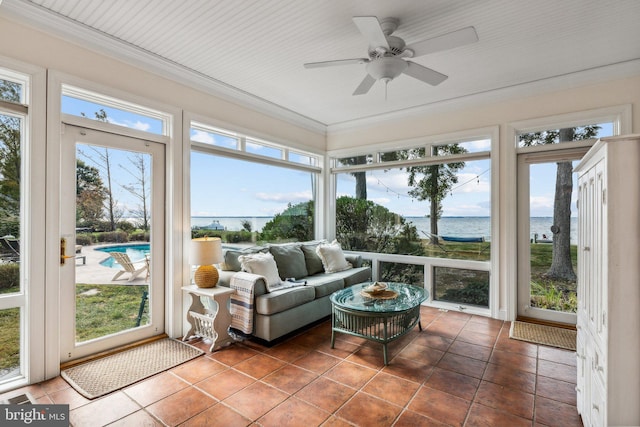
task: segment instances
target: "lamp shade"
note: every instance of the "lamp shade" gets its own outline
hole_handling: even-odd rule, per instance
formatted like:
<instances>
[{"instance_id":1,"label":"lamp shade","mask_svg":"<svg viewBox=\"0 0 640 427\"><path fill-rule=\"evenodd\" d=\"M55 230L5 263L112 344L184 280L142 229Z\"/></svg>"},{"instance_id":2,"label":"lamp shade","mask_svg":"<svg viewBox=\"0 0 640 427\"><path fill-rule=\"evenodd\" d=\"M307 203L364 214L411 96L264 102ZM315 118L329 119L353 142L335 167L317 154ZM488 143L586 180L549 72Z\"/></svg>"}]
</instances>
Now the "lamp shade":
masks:
<instances>
[{"instance_id":1,"label":"lamp shade","mask_svg":"<svg viewBox=\"0 0 640 427\"><path fill-rule=\"evenodd\" d=\"M194 274L194 281L197 286L203 288L208 288L215 287L219 278L219 273L213 264L219 263L223 261L221 241L220 238L210 238L206 237L191 240L190 261L192 265L199 265Z\"/></svg>"},{"instance_id":2,"label":"lamp shade","mask_svg":"<svg viewBox=\"0 0 640 427\"><path fill-rule=\"evenodd\" d=\"M221 238L213 238L205 237L203 238L192 239L190 253L190 265L210 265L219 263L223 261Z\"/></svg>"}]
</instances>

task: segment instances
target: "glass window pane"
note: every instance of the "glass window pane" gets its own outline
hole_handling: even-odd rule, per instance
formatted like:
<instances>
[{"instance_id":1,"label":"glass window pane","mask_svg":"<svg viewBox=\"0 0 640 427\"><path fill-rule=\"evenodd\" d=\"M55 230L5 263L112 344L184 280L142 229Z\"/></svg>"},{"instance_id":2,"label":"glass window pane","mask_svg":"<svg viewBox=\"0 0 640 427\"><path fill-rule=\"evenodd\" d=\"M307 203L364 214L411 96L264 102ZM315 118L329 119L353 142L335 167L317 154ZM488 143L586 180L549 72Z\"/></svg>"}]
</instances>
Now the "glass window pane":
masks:
<instances>
[{"instance_id":1,"label":"glass window pane","mask_svg":"<svg viewBox=\"0 0 640 427\"><path fill-rule=\"evenodd\" d=\"M239 148L238 143L239 139L235 136L227 135L206 130L197 128L191 128L191 140L194 141L211 145L226 148L237 150Z\"/></svg>"},{"instance_id":2,"label":"glass window pane","mask_svg":"<svg viewBox=\"0 0 640 427\"><path fill-rule=\"evenodd\" d=\"M601 138L613 135L613 122L606 122L604 123L586 125L572 128L554 129L536 132L524 133L518 135L518 147L523 147L543 145L556 144L564 142L569 142L573 141L586 140L593 138Z\"/></svg>"},{"instance_id":3,"label":"glass window pane","mask_svg":"<svg viewBox=\"0 0 640 427\"><path fill-rule=\"evenodd\" d=\"M24 103L24 89L23 84L14 81L2 79L0 77L0 99L11 102L18 103Z\"/></svg>"},{"instance_id":4,"label":"glass window pane","mask_svg":"<svg viewBox=\"0 0 640 427\"><path fill-rule=\"evenodd\" d=\"M434 285L433 300L460 304L481 306L489 308L489 272L467 269L444 267L434 267L434 276L433 281Z\"/></svg>"},{"instance_id":5,"label":"glass window pane","mask_svg":"<svg viewBox=\"0 0 640 427\"><path fill-rule=\"evenodd\" d=\"M491 139L483 139L481 140L477 140L464 142L460 142L453 144L446 144L436 145L432 147L432 152L434 156L444 156L448 155L466 153L489 152L491 149Z\"/></svg>"},{"instance_id":6,"label":"glass window pane","mask_svg":"<svg viewBox=\"0 0 640 427\"><path fill-rule=\"evenodd\" d=\"M424 287L424 266L411 264L387 262L381 262L379 266L379 280L384 281L405 283L421 287Z\"/></svg>"},{"instance_id":7,"label":"glass window pane","mask_svg":"<svg viewBox=\"0 0 640 427\"><path fill-rule=\"evenodd\" d=\"M423 147L416 148L401 150L397 150L379 153L379 157L381 162L385 162L401 160L410 160L422 158L426 157L426 149Z\"/></svg>"},{"instance_id":8,"label":"glass window pane","mask_svg":"<svg viewBox=\"0 0 640 427\"><path fill-rule=\"evenodd\" d=\"M573 170L580 160L573 161L537 163L529 166L530 180L530 203L529 210L530 250L529 254L530 266L530 306L538 308L573 313L577 312L577 283L576 279L577 263L577 207L575 201L578 193L577 180ZM571 193L565 193L568 187L560 194L556 195L557 181L571 183ZM555 239L557 247L553 248Z\"/></svg>"},{"instance_id":9,"label":"glass window pane","mask_svg":"<svg viewBox=\"0 0 640 427\"><path fill-rule=\"evenodd\" d=\"M283 150L266 145L247 140L246 145L246 152L272 158L282 159L283 155Z\"/></svg>"},{"instance_id":10,"label":"glass window pane","mask_svg":"<svg viewBox=\"0 0 640 427\"><path fill-rule=\"evenodd\" d=\"M20 315L20 308L11 308L9 309L0 310L0 380L4 380L21 375L20 368L21 351L20 344L21 338Z\"/></svg>"},{"instance_id":11,"label":"glass window pane","mask_svg":"<svg viewBox=\"0 0 640 427\"><path fill-rule=\"evenodd\" d=\"M311 156L294 152L289 152L289 160L293 162L302 164L315 166L317 163L316 158Z\"/></svg>"},{"instance_id":12,"label":"glass window pane","mask_svg":"<svg viewBox=\"0 0 640 427\"><path fill-rule=\"evenodd\" d=\"M336 167L342 167L349 166L362 165L371 164L373 161L373 157L370 153L366 155L363 155L351 157L348 157L336 159Z\"/></svg>"},{"instance_id":13,"label":"glass window pane","mask_svg":"<svg viewBox=\"0 0 640 427\"><path fill-rule=\"evenodd\" d=\"M491 233L490 159L404 168L396 168L337 174L336 229L337 238L345 249L373 252L428 256L461 259L486 260L490 258L489 242Z\"/></svg>"},{"instance_id":14,"label":"glass window pane","mask_svg":"<svg viewBox=\"0 0 640 427\"><path fill-rule=\"evenodd\" d=\"M142 131L160 135L164 135L164 124L162 120L123 109L92 102L67 95L63 95L61 108L63 113L84 117Z\"/></svg>"},{"instance_id":15,"label":"glass window pane","mask_svg":"<svg viewBox=\"0 0 640 427\"><path fill-rule=\"evenodd\" d=\"M195 152L191 152L191 223L193 237L212 236L221 237L224 244L228 246L246 246L268 242L299 241L312 240L314 236L314 201L316 174L269 165Z\"/></svg>"},{"instance_id":16,"label":"glass window pane","mask_svg":"<svg viewBox=\"0 0 640 427\"><path fill-rule=\"evenodd\" d=\"M23 120L16 116L5 114L0 114L0 263L17 263L20 259L20 244L21 192L22 130ZM5 287L19 291L19 289L14 289L13 282L13 268L5 267L11 270L9 276L5 278ZM19 277L19 266L15 269ZM5 289L0 292L7 292ZM2 282L0 288L3 288Z\"/></svg>"}]
</instances>

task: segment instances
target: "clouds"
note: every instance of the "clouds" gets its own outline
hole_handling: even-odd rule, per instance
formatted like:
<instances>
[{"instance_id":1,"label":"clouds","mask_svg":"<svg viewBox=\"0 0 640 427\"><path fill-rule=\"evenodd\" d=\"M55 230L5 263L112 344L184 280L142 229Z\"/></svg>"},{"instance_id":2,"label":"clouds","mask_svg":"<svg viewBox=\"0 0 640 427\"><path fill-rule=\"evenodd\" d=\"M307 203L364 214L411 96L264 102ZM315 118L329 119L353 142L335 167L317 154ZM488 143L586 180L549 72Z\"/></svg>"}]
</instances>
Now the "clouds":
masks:
<instances>
[{"instance_id":1,"label":"clouds","mask_svg":"<svg viewBox=\"0 0 640 427\"><path fill-rule=\"evenodd\" d=\"M284 202L288 203L295 204L307 201L312 200L313 196L310 190L306 191L275 193L258 192L254 194L255 198L261 201L281 203Z\"/></svg>"}]
</instances>

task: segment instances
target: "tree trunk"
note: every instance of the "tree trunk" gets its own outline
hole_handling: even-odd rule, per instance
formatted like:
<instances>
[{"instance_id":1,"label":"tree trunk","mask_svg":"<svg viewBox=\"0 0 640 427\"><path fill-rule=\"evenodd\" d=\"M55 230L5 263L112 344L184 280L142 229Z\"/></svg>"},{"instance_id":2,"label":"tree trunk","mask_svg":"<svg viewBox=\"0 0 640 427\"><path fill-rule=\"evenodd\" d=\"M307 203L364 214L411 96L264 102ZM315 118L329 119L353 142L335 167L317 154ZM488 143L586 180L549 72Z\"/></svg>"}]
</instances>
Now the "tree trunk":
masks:
<instances>
[{"instance_id":1,"label":"tree trunk","mask_svg":"<svg viewBox=\"0 0 640 427\"><path fill-rule=\"evenodd\" d=\"M354 172L352 175L355 177L356 181L355 198L358 199L366 200L367 198L366 172Z\"/></svg>"},{"instance_id":2,"label":"tree trunk","mask_svg":"<svg viewBox=\"0 0 640 427\"><path fill-rule=\"evenodd\" d=\"M431 240L431 244L436 245L438 244L438 223L440 207L439 191L438 185L439 169L439 165L435 165L431 167L430 197L431 204L430 205L430 218Z\"/></svg>"},{"instance_id":3,"label":"tree trunk","mask_svg":"<svg viewBox=\"0 0 640 427\"><path fill-rule=\"evenodd\" d=\"M554 225L552 226L553 242L552 262L551 266L545 275L550 278L571 281L576 281L576 276L572 264L570 247L571 215L571 200L573 184L572 179L573 166L571 162L558 162L557 169L556 185L554 207ZM574 132L572 128L560 130L560 142L573 140Z\"/></svg>"}]
</instances>

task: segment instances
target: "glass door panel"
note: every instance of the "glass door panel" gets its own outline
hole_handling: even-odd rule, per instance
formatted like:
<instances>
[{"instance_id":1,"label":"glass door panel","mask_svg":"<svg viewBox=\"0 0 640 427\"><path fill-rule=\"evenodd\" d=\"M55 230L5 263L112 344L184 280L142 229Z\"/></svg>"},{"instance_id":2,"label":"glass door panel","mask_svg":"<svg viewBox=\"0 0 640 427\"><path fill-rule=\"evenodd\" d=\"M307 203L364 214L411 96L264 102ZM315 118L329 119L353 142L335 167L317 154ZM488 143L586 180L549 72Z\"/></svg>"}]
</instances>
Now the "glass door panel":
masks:
<instances>
[{"instance_id":1,"label":"glass door panel","mask_svg":"<svg viewBox=\"0 0 640 427\"><path fill-rule=\"evenodd\" d=\"M62 172L65 178L75 183L75 197L62 196L61 213L61 256L61 299L70 310L63 310L62 344L61 361L71 360L162 333L164 320L163 240L164 226L164 145L112 134L66 126L63 161L67 166Z\"/></svg>"},{"instance_id":2,"label":"glass door panel","mask_svg":"<svg viewBox=\"0 0 640 427\"><path fill-rule=\"evenodd\" d=\"M529 162L521 161L519 167L519 267L518 316L563 323L574 324L577 306L576 285L577 260L576 251L577 240L576 181L573 175L573 168L579 161L570 159L557 161ZM523 198L523 191L528 196Z\"/></svg>"}]
</instances>

